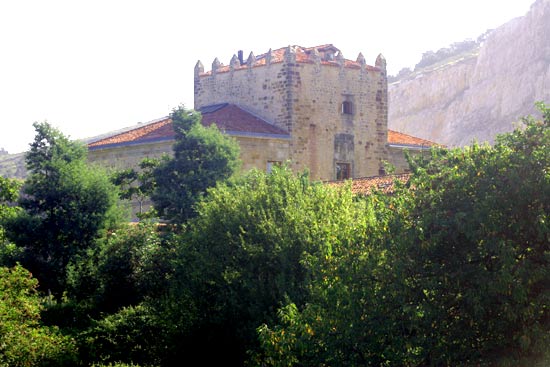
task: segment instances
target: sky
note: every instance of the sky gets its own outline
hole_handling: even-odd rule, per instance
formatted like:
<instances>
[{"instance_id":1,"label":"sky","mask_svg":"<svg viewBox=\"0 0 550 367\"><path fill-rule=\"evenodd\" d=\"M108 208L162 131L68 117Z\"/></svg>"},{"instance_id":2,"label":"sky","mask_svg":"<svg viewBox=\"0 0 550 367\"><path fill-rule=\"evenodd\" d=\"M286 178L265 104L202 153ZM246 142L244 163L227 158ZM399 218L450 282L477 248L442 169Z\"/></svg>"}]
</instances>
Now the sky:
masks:
<instances>
[{"instance_id":1,"label":"sky","mask_svg":"<svg viewBox=\"0 0 550 367\"><path fill-rule=\"evenodd\" d=\"M71 139L82 139L166 116L179 104L193 108L193 75L195 63L200 60L209 71L216 56L224 64L228 64L232 56L242 49L246 58L251 51L256 55L290 45L309 47L331 43L341 50L345 58L355 60L360 51L372 66L381 52L386 58L390 76L405 67L414 68L424 52L439 49L469 38L475 39L481 34L527 12L534 0L426 0L340 1L282 0L262 1L104 0L0 0L0 147L11 153L26 151L34 138L33 121L47 121Z\"/></svg>"}]
</instances>

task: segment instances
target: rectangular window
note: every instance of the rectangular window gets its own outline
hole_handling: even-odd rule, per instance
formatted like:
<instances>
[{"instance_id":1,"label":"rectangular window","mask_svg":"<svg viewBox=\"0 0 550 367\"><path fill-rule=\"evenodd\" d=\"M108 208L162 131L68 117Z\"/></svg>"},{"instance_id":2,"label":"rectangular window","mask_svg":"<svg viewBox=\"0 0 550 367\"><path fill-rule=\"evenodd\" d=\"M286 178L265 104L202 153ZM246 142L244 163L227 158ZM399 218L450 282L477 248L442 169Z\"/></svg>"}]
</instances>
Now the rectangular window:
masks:
<instances>
[{"instance_id":1,"label":"rectangular window","mask_svg":"<svg viewBox=\"0 0 550 367\"><path fill-rule=\"evenodd\" d=\"M336 163L336 179L338 180L342 180L351 178L351 167L350 163Z\"/></svg>"}]
</instances>

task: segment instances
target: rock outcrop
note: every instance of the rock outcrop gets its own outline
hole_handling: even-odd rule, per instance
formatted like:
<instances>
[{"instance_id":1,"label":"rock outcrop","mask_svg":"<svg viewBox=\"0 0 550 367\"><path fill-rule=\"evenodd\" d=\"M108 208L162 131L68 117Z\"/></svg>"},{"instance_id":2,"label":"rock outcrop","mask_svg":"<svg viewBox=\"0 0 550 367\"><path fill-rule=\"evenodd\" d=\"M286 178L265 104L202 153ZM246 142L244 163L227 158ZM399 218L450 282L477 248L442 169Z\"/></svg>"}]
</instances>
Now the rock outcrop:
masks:
<instances>
[{"instance_id":1,"label":"rock outcrop","mask_svg":"<svg viewBox=\"0 0 550 367\"><path fill-rule=\"evenodd\" d=\"M492 142L498 133L511 131L522 116L535 113L534 101L544 101L550 104L550 0L537 0L525 16L514 19L491 32L478 50L454 59L443 65L412 74L406 78L391 84L389 88L389 128L395 130L451 146L461 146L470 144L473 140Z\"/></svg>"},{"instance_id":2,"label":"rock outcrop","mask_svg":"<svg viewBox=\"0 0 550 367\"><path fill-rule=\"evenodd\" d=\"M2 152L0 151L0 159L0 176L7 178L12 178L25 179L28 175L25 164L25 153L12 154L8 154L4 151Z\"/></svg>"}]
</instances>

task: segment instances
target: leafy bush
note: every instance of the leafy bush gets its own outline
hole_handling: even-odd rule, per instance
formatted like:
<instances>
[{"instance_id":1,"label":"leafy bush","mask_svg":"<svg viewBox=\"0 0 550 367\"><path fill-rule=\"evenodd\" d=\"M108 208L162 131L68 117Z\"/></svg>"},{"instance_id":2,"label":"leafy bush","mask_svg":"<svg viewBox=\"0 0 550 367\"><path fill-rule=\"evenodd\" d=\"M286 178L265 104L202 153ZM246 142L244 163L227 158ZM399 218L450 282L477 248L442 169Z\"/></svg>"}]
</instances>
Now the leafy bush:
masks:
<instances>
[{"instance_id":1,"label":"leafy bush","mask_svg":"<svg viewBox=\"0 0 550 367\"><path fill-rule=\"evenodd\" d=\"M197 319L182 349L209 359L211 363L243 364L246 350L257 346L255 330L260 324L276 320L276 309L288 299L302 306L308 299L308 286L312 276L308 263L315 258L323 259L349 245L358 236L364 235L366 223L369 219L363 209L362 203L354 200L348 187L347 194L340 194L339 190L319 183L312 183L307 175L296 176L284 167L269 174L253 170L238 184L220 186L209 191L209 195L197 207L198 217L189 223L189 231L182 239L176 278L179 290L174 290L175 309L194 308Z\"/></svg>"},{"instance_id":2,"label":"leafy bush","mask_svg":"<svg viewBox=\"0 0 550 367\"><path fill-rule=\"evenodd\" d=\"M79 336L80 356L81 361L94 361L104 363L125 363L129 364L136 363L143 366L149 366L160 365L166 351L169 346L166 339L163 324L147 306L139 305L134 307L127 307L114 314L97 321L87 330Z\"/></svg>"},{"instance_id":3,"label":"leafy bush","mask_svg":"<svg viewBox=\"0 0 550 367\"><path fill-rule=\"evenodd\" d=\"M279 310L279 322L258 328L262 352L253 354L252 364L266 366L321 365L371 366L480 365L513 366L547 362L550 339L550 189L550 109L539 103L544 121L525 118L525 128L499 137L494 147L474 145L466 149L434 150L431 160L412 162L413 174L406 188L397 186L393 196L373 195L368 199L367 210L374 213L377 222L366 241L353 243L326 262L313 263L321 275L312 281L311 296L306 305L296 305L291 302Z\"/></svg>"},{"instance_id":4,"label":"leafy bush","mask_svg":"<svg viewBox=\"0 0 550 367\"><path fill-rule=\"evenodd\" d=\"M37 280L33 278L30 273L18 264L13 268L0 267L0 366L8 366L12 367L25 366L73 366L76 362L76 350L74 341L68 337L61 335L58 329L54 327L45 327L40 324L40 312L42 308L42 301L36 292Z\"/></svg>"},{"instance_id":5,"label":"leafy bush","mask_svg":"<svg viewBox=\"0 0 550 367\"><path fill-rule=\"evenodd\" d=\"M153 223L141 223L127 226L114 231L98 242L97 247L79 258L69 266L67 290L69 297L81 302L86 302L98 312L113 313L124 307L137 305L145 299L159 297L166 289L168 279L173 272L171 262L173 256L173 246L170 241L162 237L159 226Z\"/></svg>"},{"instance_id":6,"label":"leafy bush","mask_svg":"<svg viewBox=\"0 0 550 367\"><path fill-rule=\"evenodd\" d=\"M114 362L116 363L102 364L94 364L90 367L140 367L139 365L131 363L130 364L119 362Z\"/></svg>"},{"instance_id":7,"label":"leafy bush","mask_svg":"<svg viewBox=\"0 0 550 367\"><path fill-rule=\"evenodd\" d=\"M20 181L0 177L0 266L14 266L16 261L21 255L21 251L12 243L6 238L4 226L6 222L17 215L19 208L14 205L17 200L21 183Z\"/></svg>"}]
</instances>

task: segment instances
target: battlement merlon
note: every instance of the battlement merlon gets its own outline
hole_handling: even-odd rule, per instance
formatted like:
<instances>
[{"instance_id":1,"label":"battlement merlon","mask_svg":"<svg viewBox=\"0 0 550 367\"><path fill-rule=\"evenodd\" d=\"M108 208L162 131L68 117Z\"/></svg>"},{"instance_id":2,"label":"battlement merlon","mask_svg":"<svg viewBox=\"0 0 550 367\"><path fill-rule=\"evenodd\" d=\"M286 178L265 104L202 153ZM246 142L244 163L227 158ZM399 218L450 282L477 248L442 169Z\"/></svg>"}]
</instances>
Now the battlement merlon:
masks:
<instances>
[{"instance_id":1,"label":"battlement merlon","mask_svg":"<svg viewBox=\"0 0 550 367\"><path fill-rule=\"evenodd\" d=\"M386 73L386 61L382 54L378 55L374 66L367 65L363 54L359 53L356 61L345 59L341 51L329 43L328 45L306 48L299 46L289 46L274 50L270 50L266 53L256 56L252 52L246 61L234 54L228 65L221 64L217 57L213 62L211 70L205 72L200 59L195 67L195 78L223 73L236 71L271 65L277 63L285 63L292 64L296 63L313 64L320 66L330 66L348 69L359 69L364 71ZM239 51L240 56L243 51Z\"/></svg>"},{"instance_id":2,"label":"battlement merlon","mask_svg":"<svg viewBox=\"0 0 550 367\"><path fill-rule=\"evenodd\" d=\"M385 57L381 54L379 54L376 60L375 65L380 69L385 72L386 70L386 61Z\"/></svg>"}]
</instances>

